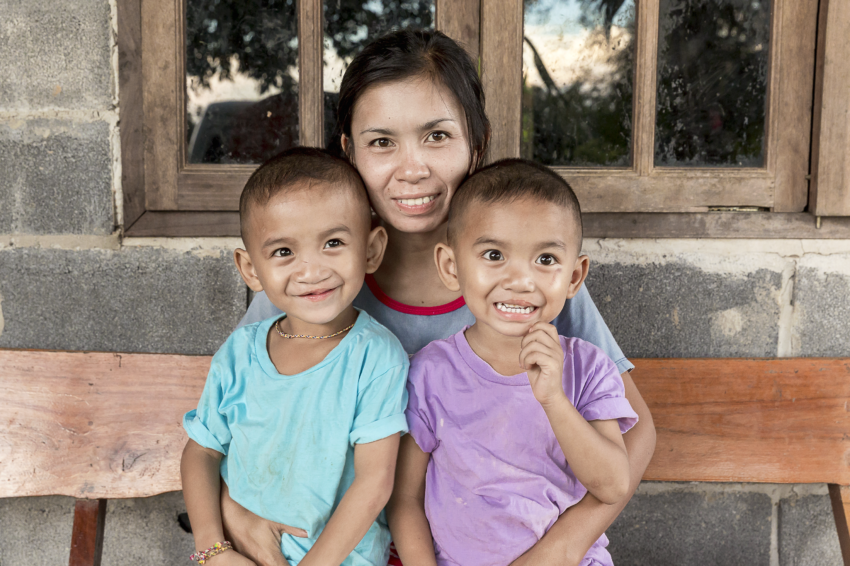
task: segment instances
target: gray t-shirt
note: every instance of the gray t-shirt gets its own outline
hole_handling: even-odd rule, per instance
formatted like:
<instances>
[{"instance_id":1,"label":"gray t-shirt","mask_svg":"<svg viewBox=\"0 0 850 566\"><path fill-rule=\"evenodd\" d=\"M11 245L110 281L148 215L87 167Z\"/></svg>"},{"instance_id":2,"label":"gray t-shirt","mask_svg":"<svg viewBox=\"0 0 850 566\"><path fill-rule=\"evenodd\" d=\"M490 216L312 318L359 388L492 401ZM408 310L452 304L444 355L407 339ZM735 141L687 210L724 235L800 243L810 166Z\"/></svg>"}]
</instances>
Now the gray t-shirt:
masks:
<instances>
[{"instance_id":1,"label":"gray t-shirt","mask_svg":"<svg viewBox=\"0 0 850 566\"><path fill-rule=\"evenodd\" d=\"M419 307L403 304L389 297L380 289L372 276L367 274L366 282L353 302L354 306L364 310L395 334L408 354L414 354L433 340L444 339L457 333L465 326L474 324L475 320L462 298L447 304L435 307ZM584 285L575 297L567 301L563 310L553 322L561 336L580 338L600 348L615 362L620 373L631 370L635 367L623 354L592 300ZM284 314L269 301L265 293L261 292L255 296L247 312L240 322L238 327Z\"/></svg>"}]
</instances>

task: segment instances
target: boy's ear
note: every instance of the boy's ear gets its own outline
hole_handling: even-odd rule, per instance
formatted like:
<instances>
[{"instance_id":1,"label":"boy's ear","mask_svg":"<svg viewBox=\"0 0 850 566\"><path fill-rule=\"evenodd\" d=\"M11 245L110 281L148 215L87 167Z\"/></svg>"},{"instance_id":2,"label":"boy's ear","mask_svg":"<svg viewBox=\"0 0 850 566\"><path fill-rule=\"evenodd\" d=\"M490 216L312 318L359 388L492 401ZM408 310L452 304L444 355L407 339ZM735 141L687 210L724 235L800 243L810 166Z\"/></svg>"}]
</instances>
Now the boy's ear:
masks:
<instances>
[{"instance_id":1,"label":"boy's ear","mask_svg":"<svg viewBox=\"0 0 850 566\"><path fill-rule=\"evenodd\" d=\"M457 273L457 269L454 252L447 244L438 243L435 248L435 260L439 276L444 285L450 290L455 292L461 290Z\"/></svg>"},{"instance_id":2,"label":"boy's ear","mask_svg":"<svg viewBox=\"0 0 850 566\"><path fill-rule=\"evenodd\" d=\"M571 277L570 283L568 289L567 298L572 299L578 292L587 276L589 268L589 258L585 255L580 255L576 260Z\"/></svg>"},{"instance_id":3,"label":"boy's ear","mask_svg":"<svg viewBox=\"0 0 850 566\"><path fill-rule=\"evenodd\" d=\"M256 293L263 290L262 284L257 276L253 263L247 251L238 248L234 250L234 260L237 268L241 276L250 289Z\"/></svg>"},{"instance_id":4,"label":"boy's ear","mask_svg":"<svg viewBox=\"0 0 850 566\"><path fill-rule=\"evenodd\" d=\"M385 228L381 226L376 226L369 234L367 241L366 274L372 274L377 270L381 263L386 249L388 237Z\"/></svg>"}]
</instances>

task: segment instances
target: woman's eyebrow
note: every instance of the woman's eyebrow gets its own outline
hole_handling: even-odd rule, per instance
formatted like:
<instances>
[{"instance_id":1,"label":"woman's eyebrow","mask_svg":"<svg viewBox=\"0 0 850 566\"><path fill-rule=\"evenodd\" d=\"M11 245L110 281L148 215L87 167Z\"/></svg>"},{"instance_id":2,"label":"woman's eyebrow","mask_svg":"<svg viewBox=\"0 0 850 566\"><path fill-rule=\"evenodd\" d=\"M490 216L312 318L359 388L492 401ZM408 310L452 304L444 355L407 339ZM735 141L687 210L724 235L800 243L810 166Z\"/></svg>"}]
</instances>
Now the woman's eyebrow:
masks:
<instances>
[{"instance_id":1,"label":"woman's eyebrow","mask_svg":"<svg viewBox=\"0 0 850 566\"><path fill-rule=\"evenodd\" d=\"M391 130L382 128L368 128L361 131L361 135L368 133L375 133L383 135L393 135L395 131Z\"/></svg>"},{"instance_id":2,"label":"woman's eyebrow","mask_svg":"<svg viewBox=\"0 0 850 566\"><path fill-rule=\"evenodd\" d=\"M424 124L420 126L420 130L427 130L432 128L436 126L442 122L455 122L455 120L451 118L442 118L433 120Z\"/></svg>"}]
</instances>

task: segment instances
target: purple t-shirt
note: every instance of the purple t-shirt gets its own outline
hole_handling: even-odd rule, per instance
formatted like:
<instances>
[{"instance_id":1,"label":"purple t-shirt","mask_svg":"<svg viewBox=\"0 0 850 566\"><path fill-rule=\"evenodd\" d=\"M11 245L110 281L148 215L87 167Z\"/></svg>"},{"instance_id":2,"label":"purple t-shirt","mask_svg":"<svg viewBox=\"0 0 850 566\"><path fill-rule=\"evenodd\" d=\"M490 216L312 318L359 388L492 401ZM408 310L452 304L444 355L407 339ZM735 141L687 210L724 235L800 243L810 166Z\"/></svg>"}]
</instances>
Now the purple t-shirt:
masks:
<instances>
[{"instance_id":1,"label":"purple t-shirt","mask_svg":"<svg viewBox=\"0 0 850 566\"><path fill-rule=\"evenodd\" d=\"M526 374L501 376L471 350L463 330L446 339L432 342L412 358L408 381L409 403L406 413L411 434L421 449L431 454L426 480L425 509L433 536L438 565L506 566L534 545L566 509L581 500L586 492L570 468L542 408L534 397ZM601 349L579 339L560 337L565 354L563 385L566 395L587 421L618 419L622 433L632 427L638 418L624 395L624 388L617 367ZM591 548L582 564L612 564L604 534Z\"/></svg>"}]
</instances>

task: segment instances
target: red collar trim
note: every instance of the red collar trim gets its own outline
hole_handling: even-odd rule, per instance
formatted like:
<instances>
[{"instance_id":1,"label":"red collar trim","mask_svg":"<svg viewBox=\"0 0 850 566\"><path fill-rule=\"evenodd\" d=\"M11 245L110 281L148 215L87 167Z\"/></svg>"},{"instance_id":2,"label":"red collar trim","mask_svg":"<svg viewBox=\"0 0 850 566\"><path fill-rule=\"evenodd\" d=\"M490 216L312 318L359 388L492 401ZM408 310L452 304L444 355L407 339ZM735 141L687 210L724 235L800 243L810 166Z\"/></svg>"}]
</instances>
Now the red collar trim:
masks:
<instances>
[{"instance_id":1,"label":"red collar trim","mask_svg":"<svg viewBox=\"0 0 850 566\"><path fill-rule=\"evenodd\" d=\"M440 315L454 311L466 305L463 296L449 303L431 307L420 307L405 304L395 300L385 294L371 274L366 274L365 281L368 287L376 298L383 304L392 309L405 314L427 316Z\"/></svg>"}]
</instances>

